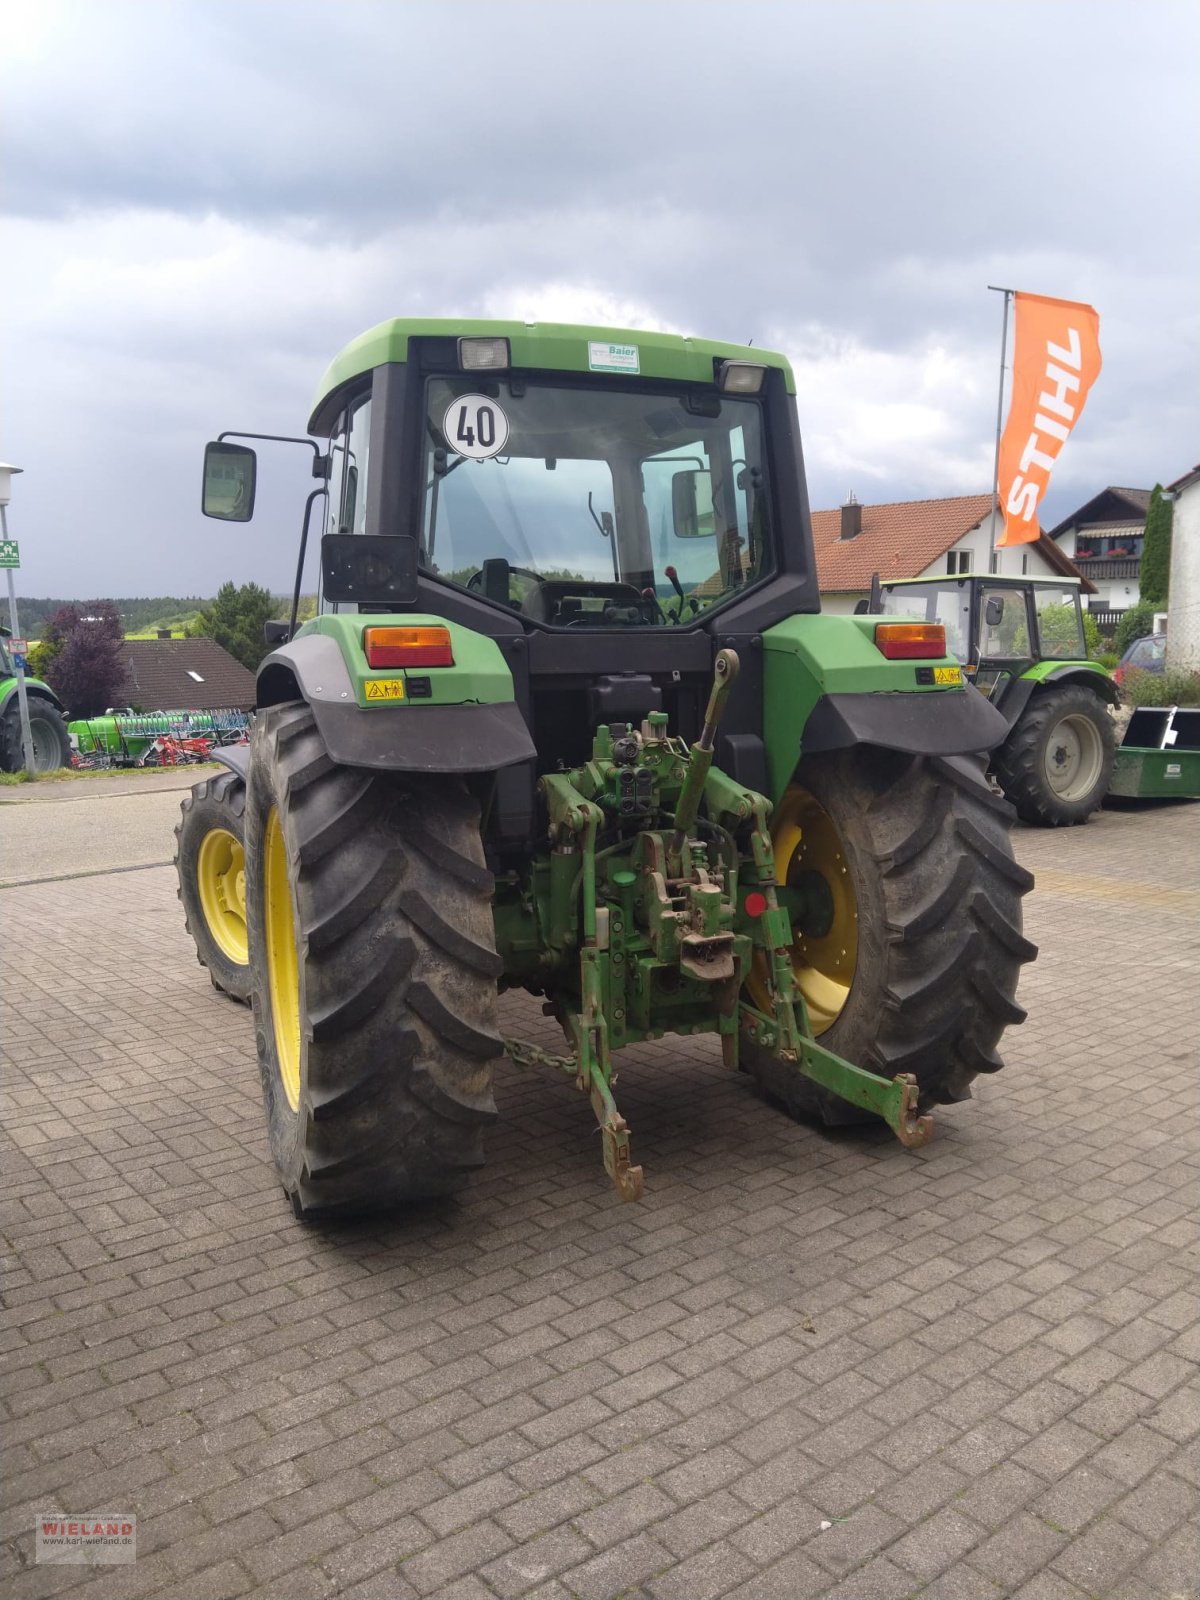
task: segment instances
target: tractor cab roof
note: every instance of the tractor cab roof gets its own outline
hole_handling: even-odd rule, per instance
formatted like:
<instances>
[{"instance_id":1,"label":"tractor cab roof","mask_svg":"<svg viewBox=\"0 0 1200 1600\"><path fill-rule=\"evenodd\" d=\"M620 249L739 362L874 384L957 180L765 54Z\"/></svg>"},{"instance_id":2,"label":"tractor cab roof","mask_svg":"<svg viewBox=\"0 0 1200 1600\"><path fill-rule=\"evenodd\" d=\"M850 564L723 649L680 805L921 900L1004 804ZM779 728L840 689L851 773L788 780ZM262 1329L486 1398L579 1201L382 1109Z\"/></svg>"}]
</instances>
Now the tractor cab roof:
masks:
<instances>
[{"instance_id":1,"label":"tractor cab roof","mask_svg":"<svg viewBox=\"0 0 1200 1600\"><path fill-rule=\"evenodd\" d=\"M408 361L410 339L504 338L509 341L511 360L507 370L530 369L707 384L714 383L714 361L744 361L782 371L789 394L796 391L791 367L784 355L754 348L644 330L569 324L439 318L397 318L380 323L351 341L333 360L316 389L308 431L323 436L330 432L348 392L364 374L381 365ZM609 359L603 353L616 347Z\"/></svg>"},{"instance_id":2,"label":"tractor cab roof","mask_svg":"<svg viewBox=\"0 0 1200 1600\"><path fill-rule=\"evenodd\" d=\"M950 574L934 574L916 578L885 580L880 585L886 590L918 585L926 586L932 583L947 584L985 583L989 585L1026 588L1042 587L1060 590L1066 587L1079 587L1082 580L1078 577L1039 577L968 572Z\"/></svg>"}]
</instances>

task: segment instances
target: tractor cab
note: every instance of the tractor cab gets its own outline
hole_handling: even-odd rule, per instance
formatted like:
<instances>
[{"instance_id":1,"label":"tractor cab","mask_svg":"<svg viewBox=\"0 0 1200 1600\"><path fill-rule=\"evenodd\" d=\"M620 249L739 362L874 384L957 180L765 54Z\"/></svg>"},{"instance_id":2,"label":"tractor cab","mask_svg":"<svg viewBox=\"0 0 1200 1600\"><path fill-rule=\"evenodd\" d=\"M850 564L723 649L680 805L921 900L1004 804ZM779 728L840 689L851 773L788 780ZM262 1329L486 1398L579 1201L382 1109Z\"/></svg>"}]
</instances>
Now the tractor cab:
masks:
<instances>
[{"instance_id":1,"label":"tractor cab","mask_svg":"<svg viewBox=\"0 0 1200 1600\"><path fill-rule=\"evenodd\" d=\"M930 579L900 580L882 585L880 609L886 615L914 615L946 626L948 649L961 660L966 675L985 696L999 705L1011 685L1038 662L1087 662L1087 656L1078 580L1066 578L1047 580L977 574L963 574Z\"/></svg>"}]
</instances>

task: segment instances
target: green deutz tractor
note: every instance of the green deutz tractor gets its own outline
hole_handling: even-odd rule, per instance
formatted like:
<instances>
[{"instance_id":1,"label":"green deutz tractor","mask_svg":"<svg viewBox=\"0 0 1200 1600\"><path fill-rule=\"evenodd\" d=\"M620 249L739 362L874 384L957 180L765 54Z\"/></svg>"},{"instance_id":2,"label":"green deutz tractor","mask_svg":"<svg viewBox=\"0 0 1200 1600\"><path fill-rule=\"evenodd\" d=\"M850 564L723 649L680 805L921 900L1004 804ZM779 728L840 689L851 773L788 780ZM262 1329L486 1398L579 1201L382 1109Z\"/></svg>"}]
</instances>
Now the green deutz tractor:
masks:
<instances>
[{"instance_id":1,"label":"green deutz tractor","mask_svg":"<svg viewBox=\"0 0 1200 1600\"><path fill-rule=\"evenodd\" d=\"M47 683L26 674L25 683L32 745L33 767L36 772L54 771L70 763L71 745L62 702ZM9 648L10 630L0 626L0 772L16 773L26 769L21 727L16 670Z\"/></svg>"},{"instance_id":2,"label":"green deutz tractor","mask_svg":"<svg viewBox=\"0 0 1200 1600\"><path fill-rule=\"evenodd\" d=\"M1005 737L1005 721L964 678L936 622L820 615L792 374L780 355L674 336L586 327L409 319L384 322L347 346L324 375L309 423L313 474L295 586L298 600L310 527L320 527L321 602L314 620L279 625L258 674L257 716L248 753L221 751L232 772L191 797L178 830L181 889L198 944L215 928L248 975L272 1154L297 1215L387 1205L455 1188L481 1160L497 1058L564 1071L591 1097L608 1171L622 1196L636 1199L643 1183L613 1091L616 1053L668 1033L716 1035L728 1067L744 1070L791 1113L835 1123L882 1117L909 1146L929 1138L932 1106L966 1099L975 1074L997 1070L1000 1033L1024 1015L1013 999L1019 967L1035 953L1021 933L1021 898L1032 883L1009 849L1010 809L985 782L982 752ZM256 493L254 452L226 433L205 452L204 511L229 521L248 520ZM561 1055L499 1036L497 991L515 985L539 997L564 1030Z\"/></svg>"},{"instance_id":3,"label":"green deutz tractor","mask_svg":"<svg viewBox=\"0 0 1200 1600\"><path fill-rule=\"evenodd\" d=\"M879 613L921 617L944 623L949 649L963 661L967 676L1006 720L1006 736L991 754L991 772L1021 819L1030 825L1061 826L1085 822L1100 806L1109 788L1115 759L1116 730L1109 708L1120 704L1120 691L1104 668L1087 658L1078 580L961 574L886 583L874 594L869 609Z\"/></svg>"}]
</instances>

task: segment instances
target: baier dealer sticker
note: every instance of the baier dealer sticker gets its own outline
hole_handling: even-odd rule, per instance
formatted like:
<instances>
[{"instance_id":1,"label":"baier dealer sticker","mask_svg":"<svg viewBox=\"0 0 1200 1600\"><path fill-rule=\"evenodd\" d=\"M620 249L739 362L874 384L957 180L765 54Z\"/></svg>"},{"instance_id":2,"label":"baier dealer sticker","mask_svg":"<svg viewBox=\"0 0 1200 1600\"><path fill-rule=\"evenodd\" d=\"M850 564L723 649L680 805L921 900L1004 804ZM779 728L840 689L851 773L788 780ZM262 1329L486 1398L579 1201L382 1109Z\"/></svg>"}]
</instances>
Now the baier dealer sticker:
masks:
<instances>
[{"instance_id":1,"label":"baier dealer sticker","mask_svg":"<svg viewBox=\"0 0 1200 1600\"><path fill-rule=\"evenodd\" d=\"M477 393L457 397L447 409L443 421L443 431L448 447L462 456L481 461L501 454L509 435L509 422L504 412L494 399Z\"/></svg>"}]
</instances>

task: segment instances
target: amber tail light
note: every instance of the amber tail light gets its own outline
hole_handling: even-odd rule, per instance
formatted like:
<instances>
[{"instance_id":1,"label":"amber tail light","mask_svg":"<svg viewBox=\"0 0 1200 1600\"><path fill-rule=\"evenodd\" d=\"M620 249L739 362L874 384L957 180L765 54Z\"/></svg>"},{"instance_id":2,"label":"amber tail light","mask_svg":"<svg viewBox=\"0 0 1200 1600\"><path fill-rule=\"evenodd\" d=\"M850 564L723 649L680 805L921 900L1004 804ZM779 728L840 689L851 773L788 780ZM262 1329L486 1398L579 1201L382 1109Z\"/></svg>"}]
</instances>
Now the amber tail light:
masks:
<instances>
[{"instance_id":1,"label":"amber tail light","mask_svg":"<svg viewBox=\"0 0 1200 1600\"><path fill-rule=\"evenodd\" d=\"M420 668L454 666L454 660L449 630L442 626L366 627L363 633L363 649L370 668Z\"/></svg>"},{"instance_id":2,"label":"amber tail light","mask_svg":"<svg viewBox=\"0 0 1200 1600\"><path fill-rule=\"evenodd\" d=\"M921 659L940 658L946 655L945 629L942 624L889 623L877 625L873 642L887 659Z\"/></svg>"}]
</instances>

